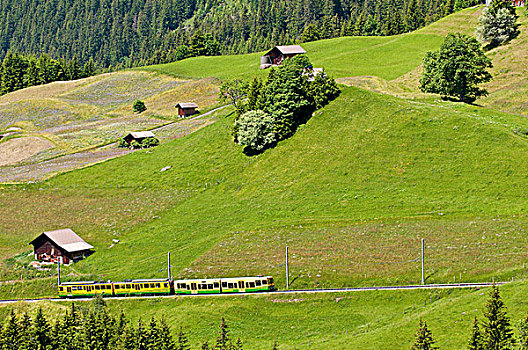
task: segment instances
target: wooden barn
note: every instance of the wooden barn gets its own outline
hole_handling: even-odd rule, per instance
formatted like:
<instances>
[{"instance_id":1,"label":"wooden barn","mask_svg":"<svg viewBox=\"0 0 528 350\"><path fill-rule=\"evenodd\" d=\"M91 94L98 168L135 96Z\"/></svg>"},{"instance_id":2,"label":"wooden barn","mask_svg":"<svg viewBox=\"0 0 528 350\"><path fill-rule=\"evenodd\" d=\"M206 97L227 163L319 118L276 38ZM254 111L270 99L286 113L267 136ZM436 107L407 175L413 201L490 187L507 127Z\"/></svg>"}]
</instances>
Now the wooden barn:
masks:
<instances>
[{"instance_id":1,"label":"wooden barn","mask_svg":"<svg viewBox=\"0 0 528 350\"><path fill-rule=\"evenodd\" d=\"M178 110L178 115L181 117L185 117L196 114L197 112L198 105L194 103L179 103L175 106Z\"/></svg>"},{"instance_id":2,"label":"wooden barn","mask_svg":"<svg viewBox=\"0 0 528 350\"><path fill-rule=\"evenodd\" d=\"M261 56L261 63L260 68L263 69L270 68L268 67L279 65L284 61L284 59L293 57L300 54L304 54L307 52L299 45L291 45L287 46L277 46L272 49L263 56Z\"/></svg>"},{"instance_id":3,"label":"wooden barn","mask_svg":"<svg viewBox=\"0 0 528 350\"><path fill-rule=\"evenodd\" d=\"M525 0L511 0L512 6L516 6L523 7L525 6ZM486 0L485 2L486 6L489 6L491 2L491 0Z\"/></svg>"},{"instance_id":4,"label":"wooden barn","mask_svg":"<svg viewBox=\"0 0 528 350\"><path fill-rule=\"evenodd\" d=\"M132 132L122 138L130 145L132 141L136 141L140 143L146 138L153 138L156 136L150 131L144 131L140 132Z\"/></svg>"},{"instance_id":5,"label":"wooden barn","mask_svg":"<svg viewBox=\"0 0 528 350\"><path fill-rule=\"evenodd\" d=\"M71 262L79 260L91 254L94 247L86 242L74 232L70 229L62 229L59 230L44 232L28 244L34 245L34 251L35 259L47 262L56 262L58 257L62 257L62 264L70 264Z\"/></svg>"}]
</instances>

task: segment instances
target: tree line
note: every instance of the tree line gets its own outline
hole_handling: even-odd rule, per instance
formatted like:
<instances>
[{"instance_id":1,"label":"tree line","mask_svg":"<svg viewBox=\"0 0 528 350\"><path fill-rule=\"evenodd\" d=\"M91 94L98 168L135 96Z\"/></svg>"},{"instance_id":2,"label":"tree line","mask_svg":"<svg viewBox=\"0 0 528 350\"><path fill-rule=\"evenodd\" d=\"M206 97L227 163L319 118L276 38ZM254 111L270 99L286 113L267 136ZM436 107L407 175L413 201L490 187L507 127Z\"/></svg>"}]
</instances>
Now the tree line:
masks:
<instances>
[{"instance_id":1,"label":"tree line","mask_svg":"<svg viewBox=\"0 0 528 350\"><path fill-rule=\"evenodd\" d=\"M471 329L471 334L467 346L467 350L507 350L511 349L528 350L528 317L519 322L518 327L519 337L515 339L511 321L507 313L507 309L500 295L499 287L493 286L490 292L483 314L483 320L481 323L475 316ZM414 342L411 348L413 350L431 350L440 349L435 344L432 333L426 322L420 319Z\"/></svg>"},{"instance_id":2,"label":"tree line","mask_svg":"<svg viewBox=\"0 0 528 350\"><path fill-rule=\"evenodd\" d=\"M416 29L464 7L476 4L480 0L291 0L283 1L261 0L231 0L223 2L215 2L204 0L31 0L0 0L0 60L10 51L31 54L47 53L53 57L64 57L67 61L77 57L82 66L91 59L98 67L117 69L152 63L161 63L199 55L210 55L261 51L276 45L349 35L392 35Z\"/></svg>"},{"instance_id":3,"label":"tree line","mask_svg":"<svg viewBox=\"0 0 528 350\"><path fill-rule=\"evenodd\" d=\"M50 321L39 308L33 317L25 313L18 315L12 310L0 328L0 350L47 350L51 349L64 350L191 350L191 345L186 333L180 326L175 334L163 318L159 319L153 317L144 323L140 318L134 325L123 312L116 316L108 311L103 300L95 297L91 308L78 308L72 303L71 307L61 316ZM205 341L199 345L202 350L243 350L243 344L240 338L234 340L226 321L222 318L216 337L213 341Z\"/></svg>"},{"instance_id":4,"label":"tree line","mask_svg":"<svg viewBox=\"0 0 528 350\"><path fill-rule=\"evenodd\" d=\"M44 53L37 57L31 54L25 55L8 51L2 62L0 69L0 94L4 94L24 88L48 83L61 80L74 80L94 75L96 71L95 64L91 59L82 66L76 56L72 60L58 59L54 59Z\"/></svg>"}]
</instances>

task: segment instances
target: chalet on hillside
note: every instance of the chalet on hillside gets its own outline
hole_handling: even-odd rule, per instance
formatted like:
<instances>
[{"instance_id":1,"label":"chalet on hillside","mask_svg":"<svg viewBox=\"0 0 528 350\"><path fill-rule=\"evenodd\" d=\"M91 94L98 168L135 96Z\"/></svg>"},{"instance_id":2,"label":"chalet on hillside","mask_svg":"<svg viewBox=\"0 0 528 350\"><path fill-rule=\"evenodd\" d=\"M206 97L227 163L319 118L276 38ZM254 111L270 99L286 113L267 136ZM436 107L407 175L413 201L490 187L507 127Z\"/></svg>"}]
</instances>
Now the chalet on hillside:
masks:
<instances>
[{"instance_id":1,"label":"chalet on hillside","mask_svg":"<svg viewBox=\"0 0 528 350\"><path fill-rule=\"evenodd\" d=\"M178 115L181 117L185 117L196 114L197 112L198 105L195 103L179 103L175 106L178 110Z\"/></svg>"},{"instance_id":2,"label":"chalet on hillside","mask_svg":"<svg viewBox=\"0 0 528 350\"><path fill-rule=\"evenodd\" d=\"M28 244L34 245L34 251L35 259L47 262L56 262L60 256L63 264L70 264L71 262L79 260L91 254L94 247L86 242L74 232L70 229L62 229L59 230L44 232Z\"/></svg>"},{"instance_id":3,"label":"chalet on hillside","mask_svg":"<svg viewBox=\"0 0 528 350\"><path fill-rule=\"evenodd\" d=\"M140 143L146 138L153 138L156 136L150 131L144 131L140 132L132 132L127 135L123 138L129 145L134 141L136 141Z\"/></svg>"},{"instance_id":4,"label":"chalet on hillside","mask_svg":"<svg viewBox=\"0 0 528 350\"><path fill-rule=\"evenodd\" d=\"M274 66L280 65L286 58L290 58L300 54L304 54L307 52L299 45L291 45L287 46L277 46L272 49L263 56L261 56L261 62L260 69L265 69Z\"/></svg>"},{"instance_id":5,"label":"chalet on hillside","mask_svg":"<svg viewBox=\"0 0 528 350\"><path fill-rule=\"evenodd\" d=\"M525 0L511 0L512 6L516 6L523 7L525 6ZM489 6L491 2L491 0L486 0L486 6Z\"/></svg>"}]
</instances>

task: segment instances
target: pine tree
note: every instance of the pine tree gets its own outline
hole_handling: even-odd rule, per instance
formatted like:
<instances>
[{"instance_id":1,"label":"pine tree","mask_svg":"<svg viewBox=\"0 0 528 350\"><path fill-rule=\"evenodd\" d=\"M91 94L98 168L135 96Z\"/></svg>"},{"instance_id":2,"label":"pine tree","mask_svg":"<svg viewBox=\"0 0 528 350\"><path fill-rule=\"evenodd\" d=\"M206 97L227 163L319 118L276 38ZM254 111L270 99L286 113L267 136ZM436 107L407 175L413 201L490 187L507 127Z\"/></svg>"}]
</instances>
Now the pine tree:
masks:
<instances>
[{"instance_id":1,"label":"pine tree","mask_svg":"<svg viewBox=\"0 0 528 350\"><path fill-rule=\"evenodd\" d=\"M519 342L520 350L528 350L528 315L525 319L521 320L518 327L519 333Z\"/></svg>"},{"instance_id":2,"label":"pine tree","mask_svg":"<svg viewBox=\"0 0 528 350\"><path fill-rule=\"evenodd\" d=\"M175 350L190 350L190 345L187 336L183 330L184 329L180 326L177 336L176 347L175 345Z\"/></svg>"},{"instance_id":3,"label":"pine tree","mask_svg":"<svg viewBox=\"0 0 528 350\"><path fill-rule=\"evenodd\" d=\"M52 340L50 336L51 331L51 327L43 314L42 310L40 307L37 311L35 318L33 322L33 328L32 330L33 334L33 338L36 344L36 350L44 350L48 348L52 344Z\"/></svg>"},{"instance_id":4,"label":"pine tree","mask_svg":"<svg viewBox=\"0 0 528 350\"><path fill-rule=\"evenodd\" d=\"M10 313L6 323L0 335L1 342L2 346L2 350L18 350L19 344L19 336L20 331L17 317L13 309L12 309Z\"/></svg>"},{"instance_id":5,"label":"pine tree","mask_svg":"<svg viewBox=\"0 0 528 350\"><path fill-rule=\"evenodd\" d=\"M483 345L483 341L481 332L479 326L478 321L476 316L473 323L472 333L468 346L468 350L484 350Z\"/></svg>"},{"instance_id":6,"label":"pine tree","mask_svg":"<svg viewBox=\"0 0 528 350\"><path fill-rule=\"evenodd\" d=\"M36 345L33 339L32 324L30 316L25 312L19 320L19 341L18 350L37 350Z\"/></svg>"},{"instance_id":7,"label":"pine tree","mask_svg":"<svg viewBox=\"0 0 528 350\"><path fill-rule=\"evenodd\" d=\"M484 332L483 336L485 349L496 350L511 349L514 343L513 332L511 327L510 320L506 313L506 307L500 295L499 289L497 286L493 286L491 290L484 314L485 320L483 324Z\"/></svg>"},{"instance_id":8,"label":"pine tree","mask_svg":"<svg viewBox=\"0 0 528 350\"><path fill-rule=\"evenodd\" d=\"M438 349L438 347L434 346L434 341L432 335L432 333L427 326L426 322L424 322L420 319L415 341L410 349L415 350L431 350Z\"/></svg>"},{"instance_id":9,"label":"pine tree","mask_svg":"<svg viewBox=\"0 0 528 350\"><path fill-rule=\"evenodd\" d=\"M222 319L219 332L214 348L216 350L230 350L230 342L231 344L230 333L229 328L224 318L222 316Z\"/></svg>"}]
</instances>

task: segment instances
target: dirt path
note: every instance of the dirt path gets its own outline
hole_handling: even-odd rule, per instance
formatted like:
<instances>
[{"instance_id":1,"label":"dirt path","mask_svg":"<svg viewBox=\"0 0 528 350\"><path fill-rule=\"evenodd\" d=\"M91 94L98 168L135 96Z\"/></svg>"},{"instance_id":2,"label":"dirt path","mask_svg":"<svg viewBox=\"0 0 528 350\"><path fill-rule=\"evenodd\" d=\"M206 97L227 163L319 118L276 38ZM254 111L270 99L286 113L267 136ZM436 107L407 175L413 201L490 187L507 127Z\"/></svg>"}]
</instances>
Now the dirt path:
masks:
<instances>
[{"instance_id":1,"label":"dirt path","mask_svg":"<svg viewBox=\"0 0 528 350\"><path fill-rule=\"evenodd\" d=\"M36 163L0 167L0 183L33 182L41 181L56 174L69 171L100 162L133 152L133 150L118 148L113 144L89 150L66 155L52 159ZM154 129L156 136L162 140L181 138L215 122L212 116L215 112L227 107L228 105L217 108L198 116L191 118L177 121Z\"/></svg>"}]
</instances>

